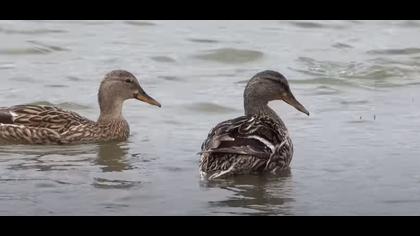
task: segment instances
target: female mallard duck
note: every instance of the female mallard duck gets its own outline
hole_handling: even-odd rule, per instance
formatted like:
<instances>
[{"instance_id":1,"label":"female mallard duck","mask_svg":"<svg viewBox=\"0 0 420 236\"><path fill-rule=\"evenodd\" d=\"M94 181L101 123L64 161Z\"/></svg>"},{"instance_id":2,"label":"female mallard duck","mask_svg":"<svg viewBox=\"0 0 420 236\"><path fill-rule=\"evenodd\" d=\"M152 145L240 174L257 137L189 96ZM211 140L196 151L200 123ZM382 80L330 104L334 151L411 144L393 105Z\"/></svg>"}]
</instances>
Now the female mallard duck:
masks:
<instances>
[{"instance_id":1,"label":"female mallard duck","mask_svg":"<svg viewBox=\"0 0 420 236\"><path fill-rule=\"evenodd\" d=\"M304 106L299 103L293 95L285 77L277 72L268 70L256 74L248 83L244 92L244 100L245 116L240 117L219 123L216 127L211 130L207 138L202 145L200 168L201 174L211 179L230 176L240 174L249 174L267 172L276 173L288 167L291 161L293 154L293 145L286 127L282 121L272 109L268 106L268 102L275 100L282 100L294 107L298 110L308 115L309 113Z\"/></svg>"},{"instance_id":2,"label":"female mallard duck","mask_svg":"<svg viewBox=\"0 0 420 236\"><path fill-rule=\"evenodd\" d=\"M92 121L74 112L64 110L54 106L34 105L19 105L7 108L0 108L0 143L5 144L74 144L113 141L122 141L127 139L129 135L129 125L122 115L122 107L124 101L132 98L160 107L159 103L145 93L135 76L129 72L122 70L114 70L106 75L100 85L98 96L100 110L100 115L97 121Z\"/></svg>"}]
</instances>

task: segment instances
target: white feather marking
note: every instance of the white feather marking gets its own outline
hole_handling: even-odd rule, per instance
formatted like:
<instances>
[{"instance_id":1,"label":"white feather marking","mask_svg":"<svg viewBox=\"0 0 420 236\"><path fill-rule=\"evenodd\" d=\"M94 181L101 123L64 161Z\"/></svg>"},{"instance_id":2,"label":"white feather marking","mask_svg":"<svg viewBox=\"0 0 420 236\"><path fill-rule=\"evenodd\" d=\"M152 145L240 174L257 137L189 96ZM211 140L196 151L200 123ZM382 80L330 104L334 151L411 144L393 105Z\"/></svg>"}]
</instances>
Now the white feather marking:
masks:
<instances>
[{"instance_id":1,"label":"white feather marking","mask_svg":"<svg viewBox=\"0 0 420 236\"><path fill-rule=\"evenodd\" d=\"M19 115L12 111L9 111L9 113L12 117L12 121L14 122L16 118L16 117Z\"/></svg>"},{"instance_id":2,"label":"white feather marking","mask_svg":"<svg viewBox=\"0 0 420 236\"><path fill-rule=\"evenodd\" d=\"M218 138L220 139L218 140L223 141L235 141L235 139L234 138L229 136L230 135L225 135Z\"/></svg>"},{"instance_id":3,"label":"white feather marking","mask_svg":"<svg viewBox=\"0 0 420 236\"><path fill-rule=\"evenodd\" d=\"M213 174L208 178L210 180L218 178L230 173L232 171L233 171L236 165L240 160L238 160L234 162L228 169L224 171L220 171Z\"/></svg>"},{"instance_id":4,"label":"white feather marking","mask_svg":"<svg viewBox=\"0 0 420 236\"><path fill-rule=\"evenodd\" d=\"M26 126L20 125L10 124L6 124L0 123L0 126L7 126L20 128L24 128Z\"/></svg>"},{"instance_id":5,"label":"white feather marking","mask_svg":"<svg viewBox=\"0 0 420 236\"><path fill-rule=\"evenodd\" d=\"M273 144L269 141L261 137L254 135L250 136L247 136L247 138L250 138L255 139L259 141L268 147L269 147L272 152L274 152L275 148Z\"/></svg>"},{"instance_id":6,"label":"white feather marking","mask_svg":"<svg viewBox=\"0 0 420 236\"><path fill-rule=\"evenodd\" d=\"M250 124L246 127L243 129L245 130L249 131L248 130L255 124L253 123Z\"/></svg>"}]
</instances>

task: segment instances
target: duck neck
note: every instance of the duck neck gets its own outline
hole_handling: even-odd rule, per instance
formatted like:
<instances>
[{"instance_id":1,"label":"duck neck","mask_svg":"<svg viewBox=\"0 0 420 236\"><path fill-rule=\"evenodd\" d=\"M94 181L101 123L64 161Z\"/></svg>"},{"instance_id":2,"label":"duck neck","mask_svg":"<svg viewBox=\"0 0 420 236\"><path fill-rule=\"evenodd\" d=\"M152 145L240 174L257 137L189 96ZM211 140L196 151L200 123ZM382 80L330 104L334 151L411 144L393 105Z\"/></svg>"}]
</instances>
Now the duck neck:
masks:
<instances>
[{"instance_id":1,"label":"duck neck","mask_svg":"<svg viewBox=\"0 0 420 236\"><path fill-rule=\"evenodd\" d=\"M114 99L112 100L108 98L100 97L99 99L100 111L100 115L98 119L98 123L109 123L113 121L120 120L124 120L123 116L122 115L122 111L123 101L118 99Z\"/></svg>"},{"instance_id":2,"label":"duck neck","mask_svg":"<svg viewBox=\"0 0 420 236\"><path fill-rule=\"evenodd\" d=\"M268 105L268 101L263 100L253 96L245 96L244 99L244 105L245 115L265 115L270 117L280 122L280 119L274 110L271 109Z\"/></svg>"}]
</instances>

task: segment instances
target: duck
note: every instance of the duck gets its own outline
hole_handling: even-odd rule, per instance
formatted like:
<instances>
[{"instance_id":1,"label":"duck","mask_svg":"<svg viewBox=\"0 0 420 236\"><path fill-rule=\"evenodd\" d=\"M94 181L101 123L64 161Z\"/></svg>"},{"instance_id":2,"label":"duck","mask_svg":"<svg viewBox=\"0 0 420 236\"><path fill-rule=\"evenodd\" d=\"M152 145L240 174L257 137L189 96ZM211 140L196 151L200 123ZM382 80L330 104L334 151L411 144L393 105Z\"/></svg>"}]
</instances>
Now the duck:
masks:
<instances>
[{"instance_id":1,"label":"duck","mask_svg":"<svg viewBox=\"0 0 420 236\"><path fill-rule=\"evenodd\" d=\"M9 107L0 107L0 144L37 144L44 145L77 144L101 142L124 141L128 139L130 132L129 126L122 114L123 103L127 100L134 99L156 106L161 107L160 103L146 93L141 86L137 78L131 73L125 70L113 70L105 75L99 86L98 99L100 110L100 114L97 121L90 120L72 111L68 111L53 105L33 105L29 104L17 105Z\"/></svg>"},{"instance_id":2,"label":"duck","mask_svg":"<svg viewBox=\"0 0 420 236\"><path fill-rule=\"evenodd\" d=\"M243 94L244 100L244 115L239 117L221 122L211 129L201 146L199 166L201 176L210 180L230 177L238 175L262 174L264 173L279 174L288 169L292 160L294 148L292 141L287 128L275 111L268 106L269 101L281 100L292 106L301 112L309 116L309 112L295 97L291 91L288 81L283 75L276 71L270 70L265 70L256 74L248 81Z\"/></svg>"}]
</instances>

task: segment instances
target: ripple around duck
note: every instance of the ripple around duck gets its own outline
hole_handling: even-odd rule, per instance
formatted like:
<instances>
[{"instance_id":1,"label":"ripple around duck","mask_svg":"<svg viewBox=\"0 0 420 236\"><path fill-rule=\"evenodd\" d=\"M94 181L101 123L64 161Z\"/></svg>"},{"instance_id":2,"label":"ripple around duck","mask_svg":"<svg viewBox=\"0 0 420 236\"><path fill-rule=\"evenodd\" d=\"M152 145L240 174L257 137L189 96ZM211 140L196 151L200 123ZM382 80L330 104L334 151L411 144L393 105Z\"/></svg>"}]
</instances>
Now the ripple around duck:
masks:
<instances>
[{"instance_id":1,"label":"ripple around duck","mask_svg":"<svg viewBox=\"0 0 420 236\"><path fill-rule=\"evenodd\" d=\"M12 48L0 49L0 55L14 56L15 55L37 55L48 54L52 52L52 50L46 48L38 47L32 47L28 48Z\"/></svg>"},{"instance_id":2,"label":"ripple around duck","mask_svg":"<svg viewBox=\"0 0 420 236\"><path fill-rule=\"evenodd\" d=\"M22 76L18 76L20 77L13 77L9 78L10 81L17 82L37 82L34 78Z\"/></svg>"},{"instance_id":3,"label":"ripple around duck","mask_svg":"<svg viewBox=\"0 0 420 236\"><path fill-rule=\"evenodd\" d=\"M154 57L149 57L153 60L157 62L172 63L176 62L176 60L170 57L166 56L152 56Z\"/></svg>"},{"instance_id":4,"label":"ripple around duck","mask_svg":"<svg viewBox=\"0 0 420 236\"><path fill-rule=\"evenodd\" d=\"M24 155L25 163L33 162L36 163L40 163L47 156L51 155L54 162L67 162L65 163L74 162L82 162L86 161L88 157L85 155L94 154L97 152L97 146L92 144L86 145L5 145L7 146L0 145L0 153L15 154L19 154ZM60 157L58 160L56 157L58 154Z\"/></svg>"},{"instance_id":5,"label":"ripple around duck","mask_svg":"<svg viewBox=\"0 0 420 236\"><path fill-rule=\"evenodd\" d=\"M341 91L337 89L333 88L329 86L323 85L319 86L313 91L314 96L315 95L335 95L341 93Z\"/></svg>"},{"instance_id":6,"label":"ripple around duck","mask_svg":"<svg viewBox=\"0 0 420 236\"><path fill-rule=\"evenodd\" d=\"M385 49L371 50L367 51L367 54L376 55L404 55L419 54L420 52L420 48L403 48L399 49Z\"/></svg>"},{"instance_id":7,"label":"ripple around duck","mask_svg":"<svg viewBox=\"0 0 420 236\"><path fill-rule=\"evenodd\" d=\"M151 22L143 21L125 21L124 23L129 25L140 26L155 26L156 24Z\"/></svg>"},{"instance_id":8,"label":"ripple around duck","mask_svg":"<svg viewBox=\"0 0 420 236\"><path fill-rule=\"evenodd\" d=\"M342 43L336 43L332 45L332 47L340 49L349 49L354 47L348 44Z\"/></svg>"},{"instance_id":9,"label":"ripple around duck","mask_svg":"<svg viewBox=\"0 0 420 236\"><path fill-rule=\"evenodd\" d=\"M10 55L8 56L17 55L36 55L49 54L53 52L60 51L68 51L70 50L62 47L61 47L40 42L31 40L26 41L33 45L35 45L34 46L23 48L6 48L0 49L0 55Z\"/></svg>"},{"instance_id":10,"label":"ripple around duck","mask_svg":"<svg viewBox=\"0 0 420 236\"><path fill-rule=\"evenodd\" d=\"M348 81L336 78L324 77L319 77L317 78L309 79L293 80L293 83L296 84L308 84L327 85L332 85L342 87L360 87L357 83L353 83Z\"/></svg>"},{"instance_id":11,"label":"ripple around duck","mask_svg":"<svg viewBox=\"0 0 420 236\"><path fill-rule=\"evenodd\" d=\"M83 79L75 76L67 76L66 78L71 81L83 81Z\"/></svg>"},{"instance_id":12,"label":"ripple around duck","mask_svg":"<svg viewBox=\"0 0 420 236\"><path fill-rule=\"evenodd\" d=\"M188 105L184 106L189 110L198 112L213 113L221 113L234 112L238 110L236 109L219 105L212 103L208 103L202 102L204 103L195 103Z\"/></svg>"},{"instance_id":13,"label":"ripple around duck","mask_svg":"<svg viewBox=\"0 0 420 236\"><path fill-rule=\"evenodd\" d=\"M419 28L420 26L420 22L416 20L406 20L408 21L403 21L400 25L404 27L406 27Z\"/></svg>"},{"instance_id":14,"label":"ripple around duck","mask_svg":"<svg viewBox=\"0 0 420 236\"><path fill-rule=\"evenodd\" d=\"M27 42L32 44L35 45L43 47L49 49L53 51L69 51L69 49L66 49L66 48L53 45L44 43L42 42L32 40L28 40Z\"/></svg>"},{"instance_id":15,"label":"ripple around duck","mask_svg":"<svg viewBox=\"0 0 420 236\"><path fill-rule=\"evenodd\" d=\"M420 199L403 199L399 200L385 200L381 202L392 204L404 204L402 203L406 204L415 203L420 203Z\"/></svg>"},{"instance_id":16,"label":"ripple around duck","mask_svg":"<svg viewBox=\"0 0 420 236\"><path fill-rule=\"evenodd\" d=\"M224 63L244 63L249 62L256 61L262 58L264 55L262 52L254 50L237 49L231 48L222 48L220 49L210 50L201 54L196 55L193 57L203 60L214 61Z\"/></svg>"},{"instance_id":17,"label":"ripple around duck","mask_svg":"<svg viewBox=\"0 0 420 236\"><path fill-rule=\"evenodd\" d=\"M291 68L292 70L313 76L337 77L341 76L346 75L355 71L357 67L360 67L361 63L357 63L353 62L349 63L343 63L328 61L322 61L318 60L308 57L300 57L296 60L306 68L300 69Z\"/></svg>"},{"instance_id":18,"label":"ripple around duck","mask_svg":"<svg viewBox=\"0 0 420 236\"><path fill-rule=\"evenodd\" d=\"M291 25L302 28L325 28L327 27L323 24L314 22L296 21L293 21L288 23L292 24Z\"/></svg>"},{"instance_id":19,"label":"ripple around duck","mask_svg":"<svg viewBox=\"0 0 420 236\"><path fill-rule=\"evenodd\" d=\"M307 29L318 29L327 28L340 29L347 28L343 25L323 24L321 23L309 21L291 21L288 23L296 27Z\"/></svg>"},{"instance_id":20,"label":"ripple around duck","mask_svg":"<svg viewBox=\"0 0 420 236\"><path fill-rule=\"evenodd\" d=\"M398 58L398 61L393 58L386 57L382 57L371 59L368 61L377 65L403 68L406 69L412 69L416 70L416 72L420 70L420 56L411 56L413 57Z\"/></svg>"},{"instance_id":21,"label":"ripple around duck","mask_svg":"<svg viewBox=\"0 0 420 236\"><path fill-rule=\"evenodd\" d=\"M186 40L197 43L218 43L221 41L209 39L201 39L195 38L191 38Z\"/></svg>"},{"instance_id":22,"label":"ripple around duck","mask_svg":"<svg viewBox=\"0 0 420 236\"><path fill-rule=\"evenodd\" d=\"M157 77L168 81L184 81L184 80L176 76L159 76Z\"/></svg>"},{"instance_id":23,"label":"ripple around duck","mask_svg":"<svg viewBox=\"0 0 420 236\"><path fill-rule=\"evenodd\" d=\"M417 80L417 75L420 70L418 63L412 61L395 63L392 61L380 59L374 59L364 62L346 62L346 63L326 61L319 61L311 58L301 57L297 59L304 67L299 69L291 68L290 69L310 76L311 77L317 77L318 81L314 80L310 81L299 81L296 83L311 83L315 82L336 83L334 80L358 87L375 87L380 86L387 87L397 85L403 85L414 81L411 80ZM321 81L320 78L327 79Z\"/></svg>"},{"instance_id":24,"label":"ripple around duck","mask_svg":"<svg viewBox=\"0 0 420 236\"><path fill-rule=\"evenodd\" d=\"M73 24L90 25L94 25L92 26L99 25L107 25L112 24L116 21L112 20L61 20L60 23L69 24Z\"/></svg>"},{"instance_id":25,"label":"ripple around duck","mask_svg":"<svg viewBox=\"0 0 420 236\"><path fill-rule=\"evenodd\" d=\"M54 88L63 88L68 87L70 86L59 84L47 84L49 85L45 85L45 87Z\"/></svg>"},{"instance_id":26,"label":"ripple around duck","mask_svg":"<svg viewBox=\"0 0 420 236\"><path fill-rule=\"evenodd\" d=\"M362 105L367 104L370 102L366 100L355 100L353 101L341 101L339 102L343 105Z\"/></svg>"},{"instance_id":27,"label":"ripple around duck","mask_svg":"<svg viewBox=\"0 0 420 236\"><path fill-rule=\"evenodd\" d=\"M102 178L95 178L95 183L94 181L93 186L97 188L108 189L126 189L134 187L139 185L142 183L139 181L135 181L115 180L110 180Z\"/></svg>"},{"instance_id":28,"label":"ripple around duck","mask_svg":"<svg viewBox=\"0 0 420 236\"><path fill-rule=\"evenodd\" d=\"M249 80L239 80L241 81L236 81L235 84L243 85L248 83Z\"/></svg>"},{"instance_id":29,"label":"ripple around duck","mask_svg":"<svg viewBox=\"0 0 420 236\"><path fill-rule=\"evenodd\" d=\"M57 33L65 33L68 31L56 29L39 29L25 30L21 30L9 29L0 27L0 33L9 34L17 34L36 35L46 34Z\"/></svg>"}]
</instances>

